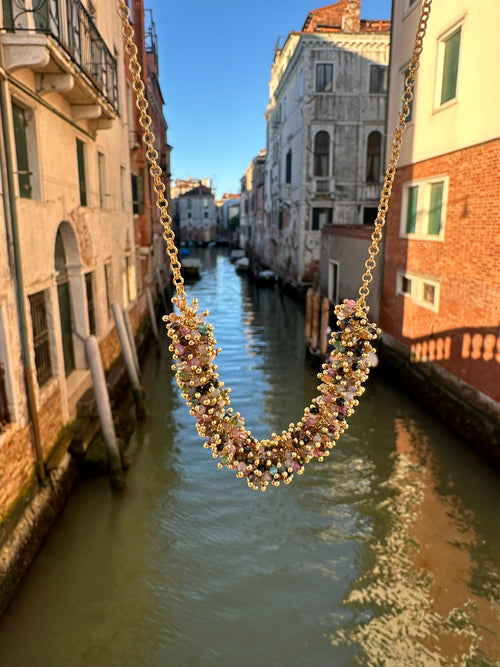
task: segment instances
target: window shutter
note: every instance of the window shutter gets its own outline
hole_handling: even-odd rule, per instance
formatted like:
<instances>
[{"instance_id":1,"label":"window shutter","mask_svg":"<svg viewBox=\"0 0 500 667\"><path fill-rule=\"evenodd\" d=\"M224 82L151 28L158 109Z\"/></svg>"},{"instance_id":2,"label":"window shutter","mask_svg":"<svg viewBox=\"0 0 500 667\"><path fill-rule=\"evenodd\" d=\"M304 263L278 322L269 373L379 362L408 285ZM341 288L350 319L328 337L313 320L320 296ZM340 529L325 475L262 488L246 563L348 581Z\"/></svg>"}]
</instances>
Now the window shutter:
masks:
<instances>
[{"instance_id":1,"label":"window shutter","mask_svg":"<svg viewBox=\"0 0 500 667\"><path fill-rule=\"evenodd\" d=\"M442 198L443 200L443 182L433 183L431 187L430 204L429 215L428 234L439 235L441 228Z\"/></svg>"},{"instance_id":2,"label":"window shutter","mask_svg":"<svg viewBox=\"0 0 500 667\"><path fill-rule=\"evenodd\" d=\"M417 208L418 192L418 186L413 186L408 188L407 193L408 198L407 199L406 224L406 233L410 234L415 233L416 229Z\"/></svg>"},{"instance_id":3,"label":"window shutter","mask_svg":"<svg viewBox=\"0 0 500 667\"><path fill-rule=\"evenodd\" d=\"M460 29L445 41L445 50L443 68L443 76L441 96L441 105L457 96L456 92L458 69L460 45L461 33Z\"/></svg>"},{"instance_id":4,"label":"window shutter","mask_svg":"<svg viewBox=\"0 0 500 667\"><path fill-rule=\"evenodd\" d=\"M28 152L28 146L26 132L26 125L25 110L14 103L12 106L17 166L19 189L20 198L31 198L31 191L30 174Z\"/></svg>"}]
</instances>

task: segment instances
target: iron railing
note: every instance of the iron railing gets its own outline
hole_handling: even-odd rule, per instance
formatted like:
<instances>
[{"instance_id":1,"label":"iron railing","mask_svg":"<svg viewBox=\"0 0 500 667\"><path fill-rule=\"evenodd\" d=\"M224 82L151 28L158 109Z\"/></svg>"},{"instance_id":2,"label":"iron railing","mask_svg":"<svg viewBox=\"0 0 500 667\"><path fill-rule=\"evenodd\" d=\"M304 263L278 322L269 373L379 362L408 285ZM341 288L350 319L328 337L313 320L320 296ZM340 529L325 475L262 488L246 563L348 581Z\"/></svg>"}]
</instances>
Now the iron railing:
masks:
<instances>
[{"instance_id":1,"label":"iron railing","mask_svg":"<svg viewBox=\"0 0 500 667\"><path fill-rule=\"evenodd\" d=\"M58 41L83 73L88 77L95 88L118 110L118 92L117 63L101 36L91 16L79 0L32 0L30 4L23 0L3 0L3 29L10 32L25 31L48 34Z\"/></svg>"}]
</instances>

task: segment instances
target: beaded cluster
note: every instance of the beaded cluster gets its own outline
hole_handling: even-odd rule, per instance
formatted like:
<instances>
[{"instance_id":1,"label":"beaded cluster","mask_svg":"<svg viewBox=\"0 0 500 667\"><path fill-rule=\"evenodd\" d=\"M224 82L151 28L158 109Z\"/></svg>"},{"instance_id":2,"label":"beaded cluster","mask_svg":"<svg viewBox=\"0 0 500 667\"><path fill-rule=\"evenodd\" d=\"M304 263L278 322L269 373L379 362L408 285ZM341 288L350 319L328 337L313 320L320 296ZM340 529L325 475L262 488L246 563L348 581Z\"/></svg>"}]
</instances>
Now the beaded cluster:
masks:
<instances>
[{"instance_id":1,"label":"beaded cluster","mask_svg":"<svg viewBox=\"0 0 500 667\"><path fill-rule=\"evenodd\" d=\"M336 441L348 426L347 418L351 416L364 389L362 385L368 376L371 357L375 352L371 342L381 331L367 320L367 308L352 300L346 300L335 308L339 330L331 335L332 353L318 375L321 382L318 388L319 393L305 409L301 420L280 434L272 433L271 439L257 440L245 426L244 418L230 406L230 390L219 378L214 360L221 349L216 347L212 325L207 322L208 311L199 312L196 298L190 306L174 298L173 302L181 311L164 317L172 343L169 348L175 362L172 366L184 398L196 423L198 434L206 439L205 448L210 449L220 468L225 467L235 470L237 477L245 478L251 488L265 491L269 484L277 486L290 483L295 473L302 474L305 465L313 459L321 461L328 456Z\"/></svg>"}]
</instances>

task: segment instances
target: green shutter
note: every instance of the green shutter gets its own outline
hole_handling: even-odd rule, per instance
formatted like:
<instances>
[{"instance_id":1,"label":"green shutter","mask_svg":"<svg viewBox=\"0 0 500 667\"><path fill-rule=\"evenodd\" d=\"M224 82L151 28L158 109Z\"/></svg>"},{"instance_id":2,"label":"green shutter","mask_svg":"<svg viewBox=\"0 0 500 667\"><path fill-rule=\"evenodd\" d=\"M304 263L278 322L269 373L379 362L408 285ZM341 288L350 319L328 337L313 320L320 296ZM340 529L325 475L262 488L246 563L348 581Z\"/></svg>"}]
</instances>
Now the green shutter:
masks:
<instances>
[{"instance_id":1,"label":"green shutter","mask_svg":"<svg viewBox=\"0 0 500 667\"><path fill-rule=\"evenodd\" d=\"M458 68L460 47L461 29L460 29L447 39L445 43L445 50L443 68L443 76L441 96L441 105L457 96L456 95Z\"/></svg>"},{"instance_id":2,"label":"green shutter","mask_svg":"<svg viewBox=\"0 0 500 667\"><path fill-rule=\"evenodd\" d=\"M30 174L28 152L28 146L26 132L26 125L25 110L14 103L12 106L15 142L16 152L18 180L20 197L25 198L31 198L31 191Z\"/></svg>"},{"instance_id":3,"label":"green shutter","mask_svg":"<svg viewBox=\"0 0 500 667\"><path fill-rule=\"evenodd\" d=\"M408 234L415 233L416 229L417 208L418 192L418 186L412 186L407 189L407 199L406 222L406 233Z\"/></svg>"},{"instance_id":4,"label":"green shutter","mask_svg":"<svg viewBox=\"0 0 500 667\"><path fill-rule=\"evenodd\" d=\"M435 235L439 235L441 230L442 198L443 200L443 182L433 183L431 187L430 204L429 215L428 234Z\"/></svg>"}]
</instances>

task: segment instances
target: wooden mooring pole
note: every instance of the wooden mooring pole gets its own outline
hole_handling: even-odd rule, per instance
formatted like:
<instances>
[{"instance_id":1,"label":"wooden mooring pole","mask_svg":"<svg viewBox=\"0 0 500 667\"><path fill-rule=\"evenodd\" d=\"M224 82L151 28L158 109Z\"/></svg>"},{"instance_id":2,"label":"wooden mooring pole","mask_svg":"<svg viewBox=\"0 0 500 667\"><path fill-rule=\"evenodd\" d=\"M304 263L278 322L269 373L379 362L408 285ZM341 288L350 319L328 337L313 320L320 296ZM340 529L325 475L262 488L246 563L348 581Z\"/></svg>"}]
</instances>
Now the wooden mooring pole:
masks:
<instances>
[{"instance_id":1,"label":"wooden mooring pole","mask_svg":"<svg viewBox=\"0 0 500 667\"><path fill-rule=\"evenodd\" d=\"M105 442L108 456L110 479L112 487L119 490L125 486L124 476L120 453L116 437L107 387L98 344L96 337L92 335L85 340L85 346L90 367L98 413L100 421L103 438Z\"/></svg>"}]
</instances>

